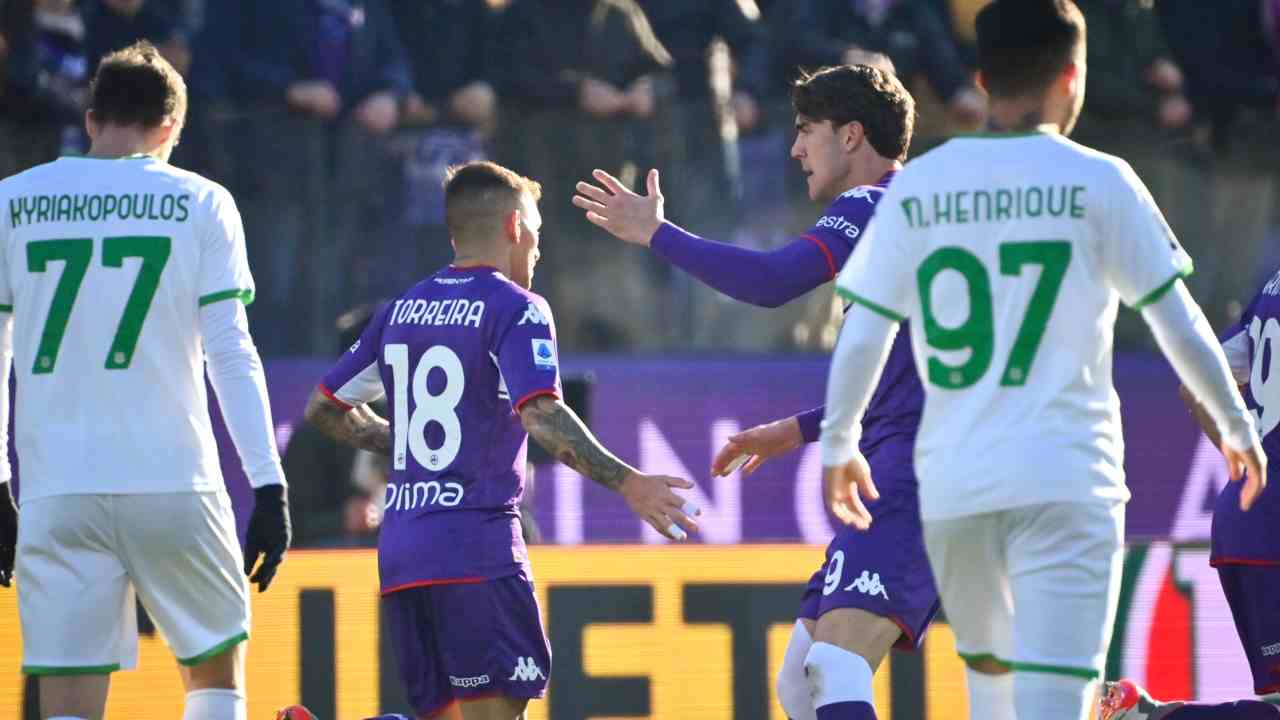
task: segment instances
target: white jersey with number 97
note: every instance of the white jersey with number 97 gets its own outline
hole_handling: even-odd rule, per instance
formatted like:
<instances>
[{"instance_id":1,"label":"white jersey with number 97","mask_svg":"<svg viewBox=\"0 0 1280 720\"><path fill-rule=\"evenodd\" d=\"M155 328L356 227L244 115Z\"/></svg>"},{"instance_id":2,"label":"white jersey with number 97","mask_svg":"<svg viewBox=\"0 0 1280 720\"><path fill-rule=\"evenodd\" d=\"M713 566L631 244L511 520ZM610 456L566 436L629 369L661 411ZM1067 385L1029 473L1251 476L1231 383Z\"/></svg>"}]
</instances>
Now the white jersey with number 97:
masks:
<instances>
[{"instance_id":1,"label":"white jersey with number 97","mask_svg":"<svg viewBox=\"0 0 1280 720\"><path fill-rule=\"evenodd\" d=\"M23 501L54 495L90 493L157 493L218 490L223 484L207 406L199 318L200 306L219 301L251 302L254 288L246 259L242 224L231 195L217 184L144 155L122 159L62 158L0 182L0 306L14 316L14 367L17 388L15 425Z\"/></svg>"},{"instance_id":2,"label":"white jersey with number 97","mask_svg":"<svg viewBox=\"0 0 1280 720\"><path fill-rule=\"evenodd\" d=\"M910 319L915 362L927 394L915 456L924 519L931 520L1049 502L1126 501L1119 402L1112 384L1113 328L1120 300L1135 309L1155 301L1192 267L1142 182L1125 162L1052 134L959 137L909 163L888 189L864 238L838 278L838 288L847 297L891 318Z\"/></svg>"}]
</instances>

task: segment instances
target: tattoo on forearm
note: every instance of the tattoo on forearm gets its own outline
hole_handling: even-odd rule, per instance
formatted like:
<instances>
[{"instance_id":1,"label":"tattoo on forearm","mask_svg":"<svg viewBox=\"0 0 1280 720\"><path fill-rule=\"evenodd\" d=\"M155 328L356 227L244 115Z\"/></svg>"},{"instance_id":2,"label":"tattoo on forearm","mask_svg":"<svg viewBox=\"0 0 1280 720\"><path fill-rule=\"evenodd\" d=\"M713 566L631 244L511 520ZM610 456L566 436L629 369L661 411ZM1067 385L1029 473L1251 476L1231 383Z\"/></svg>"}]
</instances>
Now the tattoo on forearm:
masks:
<instances>
[{"instance_id":1,"label":"tattoo on forearm","mask_svg":"<svg viewBox=\"0 0 1280 720\"><path fill-rule=\"evenodd\" d=\"M358 409L345 411L317 393L311 400L306 411L306 419L331 438L346 445L385 456L390 453L392 441L389 423L371 411Z\"/></svg>"},{"instance_id":2,"label":"tattoo on forearm","mask_svg":"<svg viewBox=\"0 0 1280 720\"><path fill-rule=\"evenodd\" d=\"M560 402L547 398L538 398L525 408L523 414L526 428L536 441L567 466L607 488L617 490L630 471L629 467L601 445L572 410Z\"/></svg>"}]
</instances>

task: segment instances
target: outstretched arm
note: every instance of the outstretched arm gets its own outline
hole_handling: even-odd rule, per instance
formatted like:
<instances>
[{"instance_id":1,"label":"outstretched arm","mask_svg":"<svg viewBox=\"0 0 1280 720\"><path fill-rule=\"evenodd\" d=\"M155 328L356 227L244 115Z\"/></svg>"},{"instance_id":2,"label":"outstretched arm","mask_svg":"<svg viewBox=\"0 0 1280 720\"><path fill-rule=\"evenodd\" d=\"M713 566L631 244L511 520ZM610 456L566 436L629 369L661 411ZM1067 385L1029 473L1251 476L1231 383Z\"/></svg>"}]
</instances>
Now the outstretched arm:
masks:
<instances>
[{"instance_id":1,"label":"outstretched arm","mask_svg":"<svg viewBox=\"0 0 1280 720\"><path fill-rule=\"evenodd\" d=\"M674 493L671 488L693 488L692 482L678 478L643 474L622 461L601 445L572 409L557 398L543 395L526 402L519 410L522 423L531 436L550 453L566 465L603 486L620 493L634 512L649 523L656 530L669 538L683 540L688 532L695 532L698 525L688 516L700 514L697 508Z\"/></svg>"},{"instance_id":2,"label":"outstretched arm","mask_svg":"<svg viewBox=\"0 0 1280 720\"><path fill-rule=\"evenodd\" d=\"M393 447L389 422L376 414L366 405L348 408L318 389L312 393L305 411L305 419L335 441L356 448L382 455L388 455Z\"/></svg>"},{"instance_id":3,"label":"outstretched arm","mask_svg":"<svg viewBox=\"0 0 1280 720\"><path fill-rule=\"evenodd\" d=\"M840 262L824 244L812 237L802 237L775 251L757 251L699 237L665 220L658 170L650 170L647 179L647 195L635 194L606 172L597 169L592 175L604 188L584 182L577 183L574 204L585 210L587 219L624 241L651 248L659 256L717 290L742 302L765 307L777 307L818 287L834 278Z\"/></svg>"}]
</instances>

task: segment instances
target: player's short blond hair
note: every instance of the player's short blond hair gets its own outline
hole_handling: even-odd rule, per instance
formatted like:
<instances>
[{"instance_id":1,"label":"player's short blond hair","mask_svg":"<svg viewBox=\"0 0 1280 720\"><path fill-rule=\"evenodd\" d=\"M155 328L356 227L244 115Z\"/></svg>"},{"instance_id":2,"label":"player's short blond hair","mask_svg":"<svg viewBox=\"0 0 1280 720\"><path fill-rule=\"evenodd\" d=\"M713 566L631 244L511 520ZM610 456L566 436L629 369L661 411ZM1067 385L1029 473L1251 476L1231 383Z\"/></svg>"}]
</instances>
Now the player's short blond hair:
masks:
<instances>
[{"instance_id":1,"label":"player's short blond hair","mask_svg":"<svg viewBox=\"0 0 1280 720\"><path fill-rule=\"evenodd\" d=\"M177 71L150 42L144 40L102 57L90 87L90 109L98 123L125 126L137 126L150 129L171 122L183 124L187 110L187 90L185 82Z\"/></svg>"},{"instance_id":2,"label":"player's short blond hair","mask_svg":"<svg viewBox=\"0 0 1280 720\"><path fill-rule=\"evenodd\" d=\"M444 182L446 226L455 242L465 243L479 234L491 234L509 212L519 206L522 196L527 195L535 202L541 199L542 189L539 183L496 163L488 161L476 161L448 168Z\"/></svg>"}]
</instances>

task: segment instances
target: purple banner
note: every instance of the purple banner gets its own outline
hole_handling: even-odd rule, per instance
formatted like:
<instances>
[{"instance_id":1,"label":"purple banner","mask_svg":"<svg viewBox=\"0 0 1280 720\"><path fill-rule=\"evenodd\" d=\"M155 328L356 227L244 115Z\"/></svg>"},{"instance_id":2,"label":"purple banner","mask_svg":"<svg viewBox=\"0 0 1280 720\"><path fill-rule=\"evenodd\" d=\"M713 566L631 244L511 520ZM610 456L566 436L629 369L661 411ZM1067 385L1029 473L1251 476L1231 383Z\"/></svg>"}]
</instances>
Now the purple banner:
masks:
<instances>
[{"instance_id":1,"label":"purple banner","mask_svg":"<svg viewBox=\"0 0 1280 720\"><path fill-rule=\"evenodd\" d=\"M710 478L709 467L714 453L729 435L739 430L819 405L826 373L826 358L630 358L586 356L564 359L565 376L590 375L593 379L589 413L592 430L617 455L645 470L686 477L698 483L690 493L703 510L699 540L706 543L771 542L826 542L834 523L823 509L820 492L820 461L816 444L767 464L751 477ZM1127 355L1116 359L1115 379L1122 400L1128 480L1134 496L1128 508L1129 539L1207 540L1213 499L1226 480L1225 464L1198 431L1176 394L1177 382L1164 359L1146 355ZM533 509L545 542L565 544L588 542L662 542L631 513L619 497L560 465L544 465L535 470ZM278 437L283 449L301 415L308 394L328 365L328 360L286 360L267 363L267 374ZM243 529L251 496L227 437L219 426L222 463ZM314 482L314 478L290 477L291 484ZM1025 481L1037 482L1032 467Z\"/></svg>"}]
</instances>

